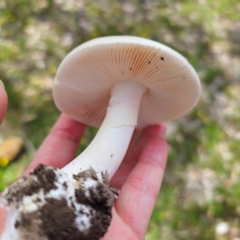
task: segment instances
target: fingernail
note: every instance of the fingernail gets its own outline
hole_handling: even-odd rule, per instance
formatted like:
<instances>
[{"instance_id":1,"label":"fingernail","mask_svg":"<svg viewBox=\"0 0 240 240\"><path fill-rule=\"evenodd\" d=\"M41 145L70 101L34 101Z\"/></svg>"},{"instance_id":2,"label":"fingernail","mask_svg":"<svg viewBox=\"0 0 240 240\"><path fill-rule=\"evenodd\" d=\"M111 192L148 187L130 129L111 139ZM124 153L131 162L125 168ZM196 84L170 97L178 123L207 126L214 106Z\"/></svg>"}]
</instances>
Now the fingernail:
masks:
<instances>
[{"instance_id":1,"label":"fingernail","mask_svg":"<svg viewBox=\"0 0 240 240\"><path fill-rule=\"evenodd\" d=\"M0 80L0 84L5 90L5 88L4 84L2 80Z\"/></svg>"}]
</instances>

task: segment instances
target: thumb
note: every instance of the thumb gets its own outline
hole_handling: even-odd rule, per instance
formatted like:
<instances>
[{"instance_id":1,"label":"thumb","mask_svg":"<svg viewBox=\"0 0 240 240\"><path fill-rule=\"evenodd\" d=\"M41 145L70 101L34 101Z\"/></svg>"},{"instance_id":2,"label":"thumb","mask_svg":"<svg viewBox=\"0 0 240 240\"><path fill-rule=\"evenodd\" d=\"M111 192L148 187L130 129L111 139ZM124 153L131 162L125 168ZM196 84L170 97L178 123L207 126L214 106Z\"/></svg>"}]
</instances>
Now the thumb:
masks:
<instances>
[{"instance_id":1,"label":"thumb","mask_svg":"<svg viewBox=\"0 0 240 240\"><path fill-rule=\"evenodd\" d=\"M7 103L8 101L6 91L5 91L3 82L0 79L0 124L3 120L4 116L6 112L7 107Z\"/></svg>"},{"instance_id":2,"label":"thumb","mask_svg":"<svg viewBox=\"0 0 240 240\"><path fill-rule=\"evenodd\" d=\"M0 238L1 236L1 235L3 232L5 228L5 225L7 217L7 209L5 208L0 208Z\"/></svg>"}]
</instances>

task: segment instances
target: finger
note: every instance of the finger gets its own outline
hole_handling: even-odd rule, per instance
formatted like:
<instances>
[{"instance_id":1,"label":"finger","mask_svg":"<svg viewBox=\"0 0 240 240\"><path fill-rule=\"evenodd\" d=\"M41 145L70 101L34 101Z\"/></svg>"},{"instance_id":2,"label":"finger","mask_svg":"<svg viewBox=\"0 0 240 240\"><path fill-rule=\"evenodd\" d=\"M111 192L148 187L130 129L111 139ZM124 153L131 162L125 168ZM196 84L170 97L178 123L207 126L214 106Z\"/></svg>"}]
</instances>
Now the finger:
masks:
<instances>
[{"instance_id":1,"label":"finger","mask_svg":"<svg viewBox=\"0 0 240 240\"><path fill-rule=\"evenodd\" d=\"M141 130L142 129L135 129L132 136L128 149L127 153L125 154L129 154L128 153L131 149L135 142L138 135L140 134Z\"/></svg>"},{"instance_id":2,"label":"finger","mask_svg":"<svg viewBox=\"0 0 240 240\"><path fill-rule=\"evenodd\" d=\"M7 217L7 212L6 208L1 208L0 206L0 237L1 239L1 235L5 228L5 225Z\"/></svg>"},{"instance_id":3,"label":"finger","mask_svg":"<svg viewBox=\"0 0 240 240\"><path fill-rule=\"evenodd\" d=\"M112 211L112 218L113 220L111 222L107 232L104 236L104 237L99 240L135 240L137 239L133 231L132 231L130 227L126 226L126 224L121 218L116 211L114 207Z\"/></svg>"},{"instance_id":4,"label":"finger","mask_svg":"<svg viewBox=\"0 0 240 240\"><path fill-rule=\"evenodd\" d=\"M162 125L157 125L148 127L142 130L138 140L136 141L130 150L125 157L119 168L114 176L110 181L110 185L117 188L121 188L122 185L125 181L129 174L135 166L138 161L141 154L142 150L147 142L152 138L156 137L163 138L166 132L166 125L164 124L160 124Z\"/></svg>"},{"instance_id":5,"label":"finger","mask_svg":"<svg viewBox=\"0 0 240 240\"><path fill-rule=\"evenodd\" d=\"M4 116L6 112L8 100L6 92L2 83L1 84L1 79L0 82L0 124L1 124L4 118Z\"/></svg>"},{"instance_id":6,"label":"finger","mask_svg":"<svg viewBox=\"0 0 240 240\"><path fill-rule=\"evenodd\" d=\"M155 204L163 178L167 155L167 146L166 142L162 139L158 138L152 138L147 144L143 150L139 161L136 166L130 174L126 181L123 185L116 204L116 209L118 213L122 218L133 230L139 238L139 239L144 236L147 230L149 220Z\"/></svg>"},{"instance_id":7,"label":"finger","mask_svg":"<svg viewBox=\"0 0 240 240\"><path fill-rule=\"evenodd\" d=\"M86 128L86 125L73 120L66 116L67 115L62 114L51 130L49 135L46 138L40 147L32 162L24 174L25 175L29 174L39 163L41 163L59 168L62 168L72 160L74 159L77 150L81 139L83 135Z\"/></svg>"}]
</instances>

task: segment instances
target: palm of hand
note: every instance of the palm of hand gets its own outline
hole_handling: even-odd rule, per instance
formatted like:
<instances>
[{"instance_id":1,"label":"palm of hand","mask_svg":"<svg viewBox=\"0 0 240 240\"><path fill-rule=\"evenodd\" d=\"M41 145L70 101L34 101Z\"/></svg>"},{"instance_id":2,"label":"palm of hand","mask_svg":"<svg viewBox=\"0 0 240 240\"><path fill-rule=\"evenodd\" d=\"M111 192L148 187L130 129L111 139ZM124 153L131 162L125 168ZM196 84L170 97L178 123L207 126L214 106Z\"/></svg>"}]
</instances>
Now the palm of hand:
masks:
<instances>
[{"instance_id":1,"label":"palm of hand","mask_svg":"<svg viewBox=\"0 0 240 240\"><path fill-rule=\"evenodd\" d=\"M147 229L149 221L161 184L166 162L167 150L167 145L163 139L166 129L164 125L149 127L143 130L138 139L131 147L117 172L110 182L110 185L121 189L118 197L113 208L113 218L107 233L101 240L113 240L123 239L130 240L137 240L144 239ZM76 152L86 127L85 125L78 123L64 115L62 115L57 122L41 146L29 167L24 174L25 175L32 171L39 163L61 168L74 158ZM4 228L6 219L6 211L0 208L0 235Z\"/></svg>"}]
</instances>

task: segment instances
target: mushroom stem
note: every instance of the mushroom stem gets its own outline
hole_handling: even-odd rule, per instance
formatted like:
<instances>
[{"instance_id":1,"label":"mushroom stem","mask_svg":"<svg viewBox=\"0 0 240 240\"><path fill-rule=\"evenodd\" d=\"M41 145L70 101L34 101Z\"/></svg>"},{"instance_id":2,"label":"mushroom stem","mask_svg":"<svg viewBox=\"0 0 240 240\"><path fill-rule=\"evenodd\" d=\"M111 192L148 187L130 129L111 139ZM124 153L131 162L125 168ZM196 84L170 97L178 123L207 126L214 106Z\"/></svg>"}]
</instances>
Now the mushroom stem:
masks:
<instances>
[{"instance_id":1,"label":"mushroom stem","mask_svg":"<svg viewBox=\"0 0 240 240\"><path fill-rule=\"evenodd\" d=\"M113 86L111 92L111 97L105 118L96 136L90 144L82 153L66 166L62 169L69 174L75 174L88 169L91 167L96 171L99 176L107 171L109 179L114 175L126 153L134 130L137 123L139 108L142 96L147 91L146 87L139 83L130 81L120 81Z\"/></svg>"}]
</instances>

